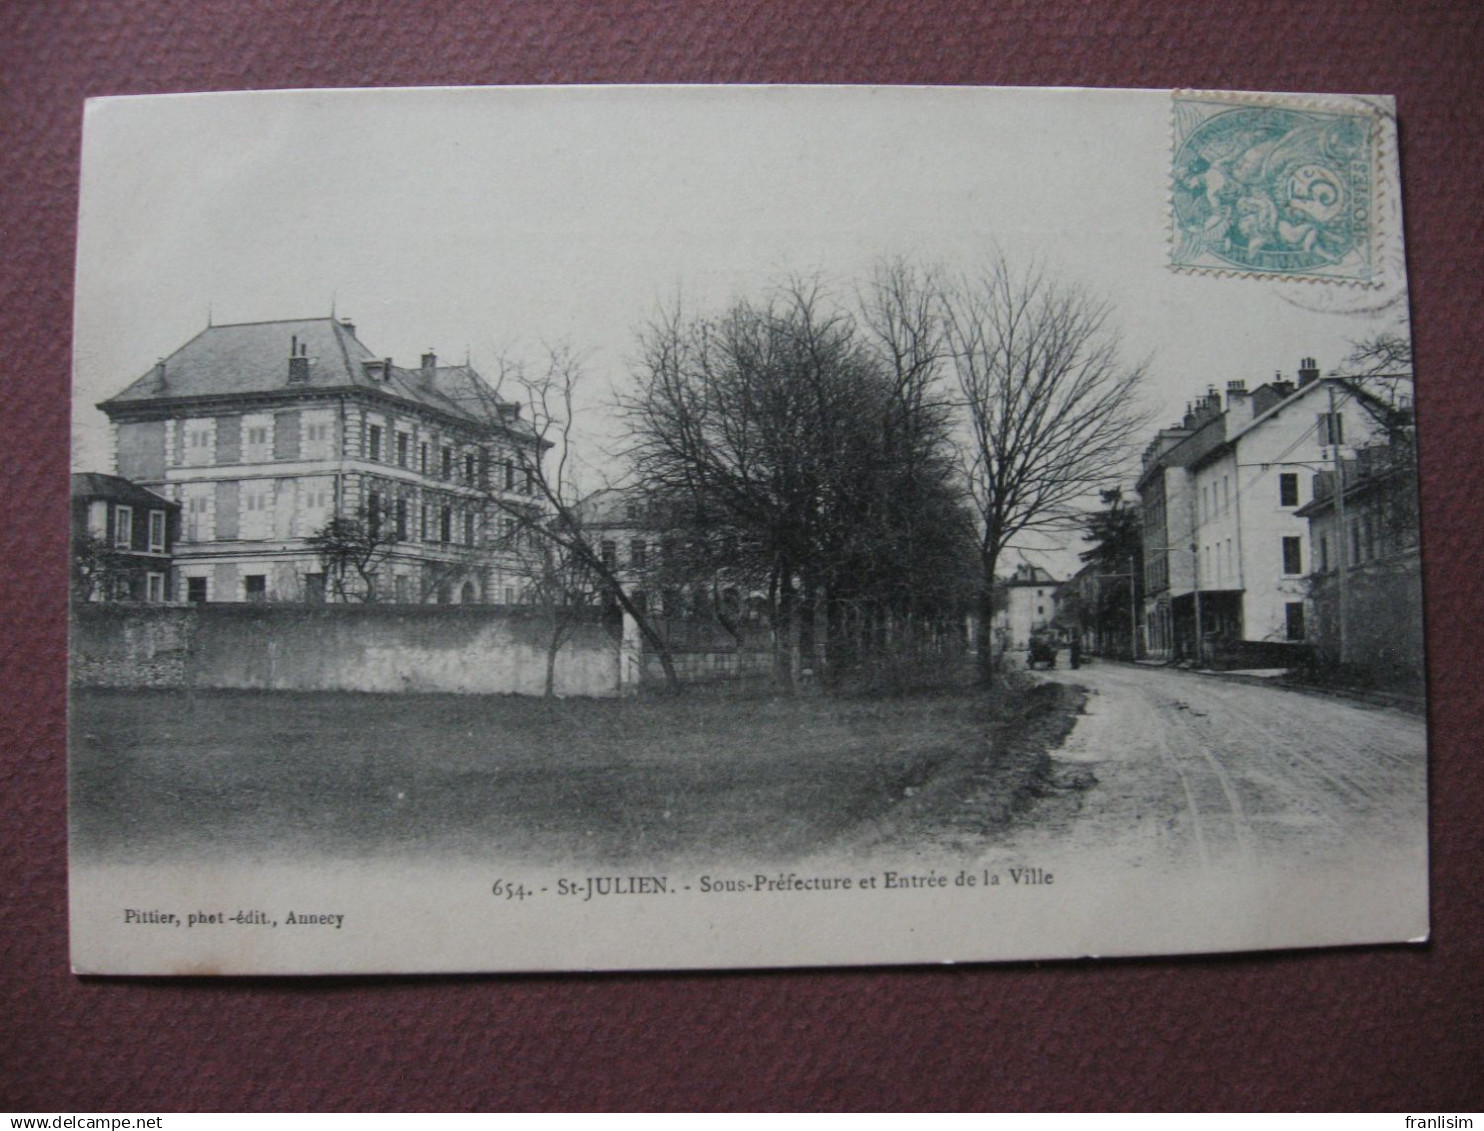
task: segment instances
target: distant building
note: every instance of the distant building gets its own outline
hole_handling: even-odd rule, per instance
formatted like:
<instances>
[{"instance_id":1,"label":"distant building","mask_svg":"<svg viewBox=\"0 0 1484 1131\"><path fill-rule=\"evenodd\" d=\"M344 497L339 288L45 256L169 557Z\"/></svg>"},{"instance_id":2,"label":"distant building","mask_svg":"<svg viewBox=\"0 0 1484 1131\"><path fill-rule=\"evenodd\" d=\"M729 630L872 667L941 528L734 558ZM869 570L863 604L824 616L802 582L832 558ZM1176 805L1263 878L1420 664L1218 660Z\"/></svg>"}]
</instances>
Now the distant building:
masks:
<instances>
[{"instance_id":1,"label":"distant building","mask_svg":"<svg viewBox=\"0 0 1484 1131\"><path fill-rule=\"evenodd\" d=\"M182 513L172 597L185 601L312 601L338 598L311 540L333 518L361 520L381 542L369 596L382 601L500 602L514 599L523 587L519 563L492 499L534 508L530 474L544 447L511 403L503 401L470 365L440 365L430 350L412 370L375 355L359 341L350 319L316 319L210 326L99 407L109 418L116 471L178 505Z\"/></svg>"},{"instance_id":2,"label":"distant building","mask_svg":"<svg viewBox=\"0 0 1484 1131\"><path fill-rule=\"evenodd\" d=\"M1033 631L1051 627L1056 618L1058 581L1043 568L1022 562L1009 577L999 583L1004 603L996 615L994 625L998 647L1019 650L1028 648Z\"/></svg>"},{"instance_id":3,"label":"distant building","mask_svg":"<svg viewBox=\"0 0 1484 1131\"><path fill-rule=\"evenodd\" d=\"M1138 488L1143 509L1145 589L1144 624L1147 654L1159 658L1195 656L1198 631L1205 652L1213 645L1312 643L1308 597L1312 550L1309 523L1297 513L1311 498L1313 475L1337 458L1353 458L1356 448L1375 442L1387 426L1385 406L1344 379L1322 378L1313 358L1305 358L1295 383L1280 378L1249 392L1242 381L1228 382L1225 405L1214 387L1193 403L1179 423L1160 431L1145 452Z\"/></svg>"},{"instance_id":4,"label":"distant building","mask_svg":"<svg viewBox=\"0 0 1484 1131\"><path fill-rule=\"evenodd\" d=\"M71 478L71 513L73 593L80 600L162 602L171 598L172 555L179 524L179 505L126 479L98 473L76 473Z\"/></svg>"},{"instance_id":5,"label":"distant building","mask_svg":"<svg viewBox=\"0 0 1484 1131\"><path fill-rule=\"evenodd\" d=\"M638 488L603 488L588 495L573 509L586 535L608 568L613 570L639 608L663 617L694 616L705 618L715 616L731 624L762 617L766 600L764 594L749 586L749 577L742 565L744 546L736 532L710 524L680 521L675 506L659 502Z\"/></svg>"}]
</instances>

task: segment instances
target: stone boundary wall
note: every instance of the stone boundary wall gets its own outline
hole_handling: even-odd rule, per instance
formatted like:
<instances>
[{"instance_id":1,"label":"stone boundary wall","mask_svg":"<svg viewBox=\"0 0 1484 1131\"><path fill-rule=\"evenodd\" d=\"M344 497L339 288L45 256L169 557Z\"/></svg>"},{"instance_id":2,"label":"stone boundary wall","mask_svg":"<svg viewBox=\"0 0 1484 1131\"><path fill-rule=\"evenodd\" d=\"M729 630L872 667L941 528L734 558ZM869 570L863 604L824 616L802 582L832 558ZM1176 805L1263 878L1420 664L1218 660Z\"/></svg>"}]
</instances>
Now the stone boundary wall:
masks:
<instances>
[{"instance_id":1,"label":"stone boundary wall","mask_svg":"<svg viewBox=\"0 0 1484 1131\"><path fill-rule=\"evenodd\" d=\"M543 609L471 606L343 605L306 606L222 604L155 606L97 604L74 607L71 625L71 678L77 686L158 688L181 687L300 691L431 692L543 695L551 615ZM555 686L557 695L606 697L620 694L619 636L616 628L594 613L573 627L557 656Z\"/></svg>"}]
</instances>

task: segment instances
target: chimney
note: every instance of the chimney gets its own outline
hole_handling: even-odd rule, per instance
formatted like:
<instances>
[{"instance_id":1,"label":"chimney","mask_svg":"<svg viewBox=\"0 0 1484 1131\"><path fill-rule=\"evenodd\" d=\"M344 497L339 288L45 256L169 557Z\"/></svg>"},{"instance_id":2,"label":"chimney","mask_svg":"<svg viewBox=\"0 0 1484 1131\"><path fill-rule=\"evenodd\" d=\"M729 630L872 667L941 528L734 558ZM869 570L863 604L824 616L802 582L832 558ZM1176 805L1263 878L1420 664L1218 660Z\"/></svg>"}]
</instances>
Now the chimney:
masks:
<instances>
[{"instance_id":1,"label":"chimney","mask_svg":"<svg viewBox=\"0 0 1484 1131\"><path fill-rule=\"evenodd\" d=\"M1298 377L1298 388L1303 388L1319 379L1320 373L1316 360L1310 356L1302 359L1297 373Z\"/></svg>"},{"instance_id":2,"label":"chimney","mask_svg":"<svg viewBox=\"0 0 1484 1131\"><path fill-rule=\"evenodd\" d=\"M1233 424L1245 424L1253 418L1253 403L1243 380L1232 380L1227 382L1226 393L1227 416Z\"/></svg>"},{"instance_id":3,"label":"chimney","mask_svg":"<svg viewBox=\"0 0 1484 1131\"><path fill-rule=\"evenodd\" d=\"M309 359L307 355L307 343L300 343L295 334L291 339L291 350L288 369L288 379L290 384L307 384L309 380Z\"/></svg>"},{"instance_id":4,"label":"chimney","mask_svg":"<svg viewBox=\"0 0 1484 1131\"><path fill-rule=\"evenodd\" d=\"M1295 387L1294 383L1286 380L1279 379L1275 379L1271 384L1272 389L1279 395L1280 399L1285 399L1295 391Z\"/></svg>"},{"instance_id":5,"label":"chimney","mask_svg":"<svg viewBox=\"0 0 1484 1131\"><path fill-rule=\"evenodd\" d=\"M339 322L340 326L345 330L354 338L356 331L356 327L352 318L348 317L340 317Z\"/></svg>"},{"instance_id":6,"label":"chimney","mask_svg":"<svg viewBox=\"0 0 1484 1131\"><path fill-rule=\"evenodd\" d=\"M166 363L164 358L158 358L151 372L150 389L157 393L164 393L166 386Z\"/></svg>"},{"instance_id":7,"label":"chimney","mask_svg":"<svg viewBox=\"0 0 1484 1131\"><path fill-rule=\"evenodd\" d=\"M431 376L437 365L437 357L431 346L428 351L423 354L421 358L421 370L425 376Z\"/></svg>"}]
</instances>

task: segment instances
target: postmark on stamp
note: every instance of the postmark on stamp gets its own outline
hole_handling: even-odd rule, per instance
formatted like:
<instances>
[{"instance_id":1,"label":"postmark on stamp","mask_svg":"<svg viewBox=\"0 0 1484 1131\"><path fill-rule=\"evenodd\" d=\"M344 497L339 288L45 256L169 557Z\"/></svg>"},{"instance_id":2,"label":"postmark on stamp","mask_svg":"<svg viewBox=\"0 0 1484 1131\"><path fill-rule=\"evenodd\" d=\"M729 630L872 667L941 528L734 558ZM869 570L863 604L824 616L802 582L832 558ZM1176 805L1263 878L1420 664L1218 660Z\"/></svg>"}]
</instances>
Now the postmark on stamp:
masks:
<instances>
[{"instance_id":1,"label":"postmark on stamp","mask_svg":"<svg viewBox=\"0 0 1484 1131\"><path fill-rule=\"evenodd\" d=\"M1265 97L1248 101L1219 96L1175 94L1171 179L1171 265L1175 269L1373 285L1376 274L1376 187L1378 115L1364 103L1324 105Z\"/></svg>"}]
</instances>

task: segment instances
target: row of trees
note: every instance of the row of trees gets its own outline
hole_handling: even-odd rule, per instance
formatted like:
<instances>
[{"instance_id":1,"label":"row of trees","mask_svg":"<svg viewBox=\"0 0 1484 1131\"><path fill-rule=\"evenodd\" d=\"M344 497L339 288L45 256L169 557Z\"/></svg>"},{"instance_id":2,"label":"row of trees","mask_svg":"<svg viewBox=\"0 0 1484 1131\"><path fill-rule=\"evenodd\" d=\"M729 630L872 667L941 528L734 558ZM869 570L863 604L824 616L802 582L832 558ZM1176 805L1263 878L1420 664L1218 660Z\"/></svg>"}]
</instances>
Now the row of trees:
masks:
<instances>
[{"instance_id":1,"label":"row of trees","mask_svg":"<svg viewBox=\"0 0 1484 1131\"><path fill-rule=\"evenodd\" d=\"M1071 530L1087 501L1123 473L1145 424L1134 404L1145 367L1122 360L1109 305L1036 269L1019 273L1001 260L955 280L899 260L882 264L849 296L830 292L817 280L791 279L711 314L670 307L641 327L630 383L615 404L626 430L629 479L664 519L668 541L691 547L682 564L696 582L725 570L733 586L765 596L776 640L775 675L790 687L797 657L826 657L825 672L848 671L924 627L934 632L976 606L986 626L993 617L996 570L1006 550L1028 536ZM556 608L608 603L628 612L674 682L668 649L651 616L585 524L573 472L573 428L581 359L557 350L537 370L504 363L495 391L502 400L518 400L539 443L524 457L539 509L490 492L488 510L522 530L544 603ZM985 679L992 677L993 649L979 649Z\"/></svg>"}]
</instances>

